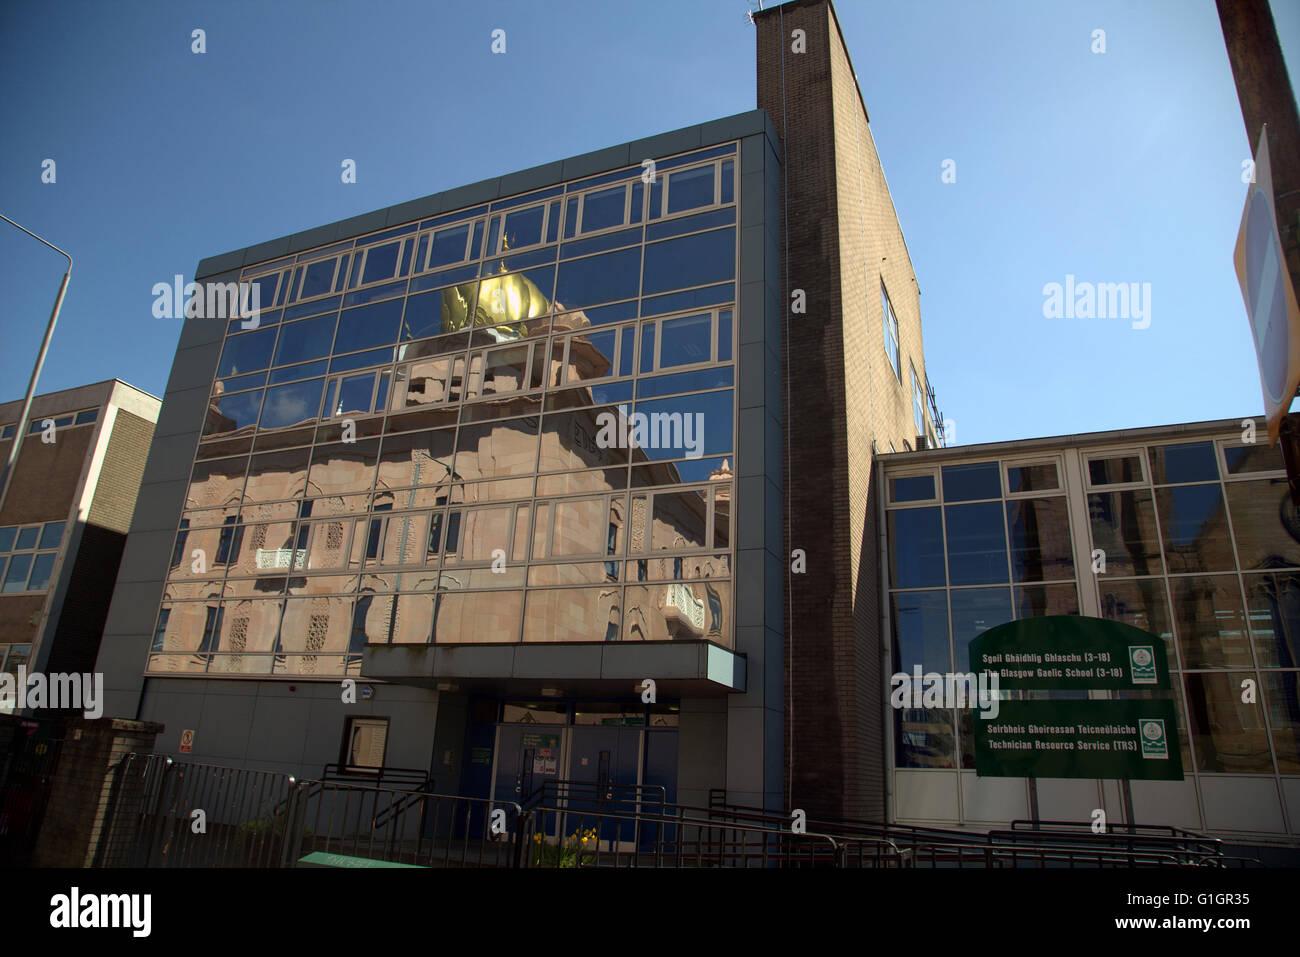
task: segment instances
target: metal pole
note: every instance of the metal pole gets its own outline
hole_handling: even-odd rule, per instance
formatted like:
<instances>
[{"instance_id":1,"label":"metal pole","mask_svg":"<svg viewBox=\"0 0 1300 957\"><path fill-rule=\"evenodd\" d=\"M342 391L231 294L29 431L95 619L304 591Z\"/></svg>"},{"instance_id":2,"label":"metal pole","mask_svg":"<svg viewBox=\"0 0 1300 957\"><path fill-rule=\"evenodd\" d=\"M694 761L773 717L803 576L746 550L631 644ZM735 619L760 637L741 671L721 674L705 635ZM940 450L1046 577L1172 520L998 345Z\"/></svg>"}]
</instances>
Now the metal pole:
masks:
<instances>
[{"instance_id":1,"label":"metal pole","mask_svg":"<svg viewBox=\"0 0 1300 957\"><path fill-rule=\"evenodd\" d=\"M1277 221L1285 262L1293 287L1300 292L1300 119L1268 0L1215 0L1247 136L1247 157L1253 156L1262 130L1266 125ZM1300 505L1300 425L1290 413L1283 419L1280 440L1293 502Z\"/></svg>"},{"instance_id":2,"label":"metal pole","mask_svg":"<svg viewBox=\"0 0 1300 957\"><path fill-rule=\"evenodd\" d=\"M9 489L16 469L16 465L26 434L29 415L38 381L53 334L69 281L73 261L70 255L19 224L0 214L0 218L58 252L68 259L68 266L61 283L29 383L20 417L17 424L0 483L0 514L2 514Z\"/></svg>"}]
</instances>

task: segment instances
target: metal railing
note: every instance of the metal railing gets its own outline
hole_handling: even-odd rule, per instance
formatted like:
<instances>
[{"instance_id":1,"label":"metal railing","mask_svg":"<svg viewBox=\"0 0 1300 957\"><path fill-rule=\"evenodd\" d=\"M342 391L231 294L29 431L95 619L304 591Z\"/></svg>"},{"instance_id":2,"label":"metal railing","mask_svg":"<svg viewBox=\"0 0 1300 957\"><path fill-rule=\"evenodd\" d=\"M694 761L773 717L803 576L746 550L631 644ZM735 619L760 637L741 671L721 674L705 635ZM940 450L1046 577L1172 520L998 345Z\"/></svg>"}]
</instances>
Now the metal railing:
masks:
<instances>
[{"instance_id":1,"label":"metal railing","mask_svg":"<svg viewBox=\"0 0 1300 957\"><path fill-rule=\"evenodd\" d=\"M162 755L127 754L114 770L109 802L94 860L96 866L291 867L315 851L334 856L330 862L342 866L374 866L381 862L431 867L652 867L1096 868L1259 865L1253 858L1223 856L1219 840L1175 828L1149 826L1098 835L1081 822L1012 822L1012 828L982 833L862 821L809 818L798 829L784 813L727 803L723 792L711 793L707 808L667 802L665 788L549 779L521 804L437 793L410 769L389 769L382 779L416 785L404 788L334 779L300 781L281 773L174 762Z\"/></svg>"},{"instance_id":2,"label":"metal railing","mask_svg":"<svg viewBox=\"0 0 1300 957\"><path fill-rule=\"evenodd\" d=\"M525 814L517 803L423 792L414 792L334 782L299 782L299 800L293 802L289 818L292 823L285 844L283 864L288 867L313 852L428 867L518 867L521 847L518 837Z\"/></svg>"},{"instance_id":3,"label":"metal railing","mask_svg":"<svg viewBox=\"0 0 1300 957\"><path fill-rule=\"evenodd\" d=\"M1220 840L1172 826L1144 825L1114 825L1102 834L1093 833L1090 822L1013 821L1010 829L975 832L855 820L809 817L807 827L831 835L845 845L851 862L855 840L889 841L899 848L906 867L1004 867L1227 866L1214 863L1224 859ZM772 811L726 803L725 791L710 791L710 810L713 815L753 823L777 824L786 818ZM1239 866L1249 866L1255 859L1241 857Z\"/></svg>"},{"instance_id":4,"label":"metal railing","mask_svg":"<svg viewBox=\"0 0 1300 957\"><path fill-rule=\"evenodd\" d=\"M449 795L331 781L298 780L287 774L172 761L164 755L127 754L114 770L108 807L94 861L100 867L286 867L316 850L336 855L429 866L518 866L521 809L517 805Z\"/></svg>"}]
</instances>

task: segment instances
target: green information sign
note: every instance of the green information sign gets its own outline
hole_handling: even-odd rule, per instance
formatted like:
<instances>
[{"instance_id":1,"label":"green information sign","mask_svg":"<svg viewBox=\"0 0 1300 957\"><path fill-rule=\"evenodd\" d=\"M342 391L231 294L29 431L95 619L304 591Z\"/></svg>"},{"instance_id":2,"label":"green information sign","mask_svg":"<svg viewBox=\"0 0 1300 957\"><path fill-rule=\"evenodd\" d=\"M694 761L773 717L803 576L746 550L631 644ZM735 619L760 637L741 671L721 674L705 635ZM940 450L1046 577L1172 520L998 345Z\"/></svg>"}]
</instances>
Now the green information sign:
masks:
<instances>
[{"instance_id":1,"label":"green information sign","mask_svg":"<svg viewBox=\"0 0 1300 957\"><path fill-rule=\"evenodd\" d=\"M1120 622L1081 616L1045 616L1012 621L988 630L970 642L970 660L973 671L997 672L1000 690L1030 689L1039 690L1168 690L1170 678L1164 642L1159 636Z\"/></svg>"},{"instance_id":2,"label":"green information sign","mask_svg":"<svg viewBox=\"0 0 1300 957\"><path fill-rule=\"evenodd\" d=\"M974 718L975 757L978 776L1152 780L1184 780L1173 701L1167 699L1135 700L1002 701L996 719Z\"/></svg>"}]
</instances>

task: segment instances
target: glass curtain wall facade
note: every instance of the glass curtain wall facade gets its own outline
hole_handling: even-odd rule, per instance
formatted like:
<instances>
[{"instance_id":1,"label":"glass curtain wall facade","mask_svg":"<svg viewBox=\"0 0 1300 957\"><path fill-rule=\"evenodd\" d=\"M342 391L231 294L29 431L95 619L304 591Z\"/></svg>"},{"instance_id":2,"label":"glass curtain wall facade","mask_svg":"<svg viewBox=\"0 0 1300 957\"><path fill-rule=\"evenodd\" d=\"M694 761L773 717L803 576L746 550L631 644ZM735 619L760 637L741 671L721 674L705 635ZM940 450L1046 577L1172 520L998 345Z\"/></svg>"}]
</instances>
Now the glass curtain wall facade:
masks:
<instances>
[{"instance_id":1,"label":"glass curtain wall facade","mask_svg":"<svg viewBox=\"0 0 1300 957\"><path fill-rule=\"evenodd\" d=\"M259 323L231 320L221 350L148 659L149 674L357 676L365 644L584 642L695 639L733 647L733 476L736 424L737 143L659 160L653 183L636 166L471 208L244 269L240 280L259 285Z\"/></svg>"},{"instance_id":2,"label":"glass curtain wall facade","mask_svg":"<svg viewBox=\"0 0 1300 957\"><path fill-rule=\"evenodd\" d=\"M1199 827L1300 833L1300 519L1289 498L1281 454L1263 444L1242 444L1239 431L1233 438L1216 435L1024 454L1006 452L976 460L908 466L905 460L885 465L890 638L893 671L970 671L969 642L983 631L1012 619L1079 613L1125 622L1163 637L1168 653L1186 781L1194 784ZM892 713L894 769L929 774L974 774L971 711L909 709ZM1252 790L1271 790L1277 815L1240 816L1228 825L1214 809L1225 781L1250 778ZM968 787L953 787L958 823L988 821L988 815L963 809ZM899 819L917 816L904 802L895 809Z\"/></svg>"}]
</instances>

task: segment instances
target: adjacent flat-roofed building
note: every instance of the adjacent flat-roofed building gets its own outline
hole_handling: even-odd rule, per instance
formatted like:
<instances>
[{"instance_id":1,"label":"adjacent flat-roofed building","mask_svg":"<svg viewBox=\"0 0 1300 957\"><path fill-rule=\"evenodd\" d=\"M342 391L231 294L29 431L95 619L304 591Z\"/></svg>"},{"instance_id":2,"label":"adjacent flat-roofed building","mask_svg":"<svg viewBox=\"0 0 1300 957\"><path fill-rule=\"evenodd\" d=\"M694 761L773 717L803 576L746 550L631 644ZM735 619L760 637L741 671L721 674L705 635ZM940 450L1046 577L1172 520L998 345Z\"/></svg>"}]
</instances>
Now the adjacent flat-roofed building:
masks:
<instances>
[{"instance_id":1,"label":"adjacent flat-roofed building","mask_svg":"<svg viewBox=\"0 0 1300 957\"><path fill-rule=\"evenodd\" d=\"M1119 621L1161 636L1171 673L1171 691L1120 691L1120 695L1173 698L1184 777L1183 781L1131 781L1132 817L1138 824L1169 825L1249 842L1287 841L1300 837L1300 519L1290 498L1282 454L1266 445L1263 419L1257 419L1259 442L1243 442L1243 419L1239 419L1016 441L889 455L879 462L888 557L881 574L886 601L886 672L969 672L969 641L1003 622L1047 615L1082 615ZM1031 817L1034 802L1042 820L1089 821L1099 808L1115 823L1129 819L1118 781L981 777L976 774L972 710L887 707L891 821L984 829Z\"/></svg>"},{"instance_id":2,"label":"adjacent flat-roofed building","mask_svg":"<svg viewBox=\"0 0 1300 957\"><path fill-rule=\"evenodd\" d=\"M758 110L514 173L202 261L197 282L257 284L259 321L189 318L182 332L100 658L111 713L164 722L160 748L175 753L183 731L194 732L190 759L319 775L326 762L428 769L440 790L513 799L549 777L663 786L670 800L700 805L719 787L733 803L879 818L885 806L875 502L871 485L874 450L932 444L941 431L924 368L917 287L833 8L819 0L756 14ZM806 31L806 51L794 55L786 38L795 26ZM361 683L355 702L341 700L342 680Z\"/></svg>"},{"instance_id":3,"label":"adjacent flat-roofed building","mask_svg":"<svg viewBox=\"0 0 1300 957\"><path fill-rule=\"evenodd\" d=\"M63 673L92 671L122 552L130 525L160 403L158 399L121 381L113 380L34 397L27 432L0 519L0 669L16 675L20 664L32 671ZM22 407L22 400L0 404L0 464L8 460Z\"/></svg>"}]
</instances>

